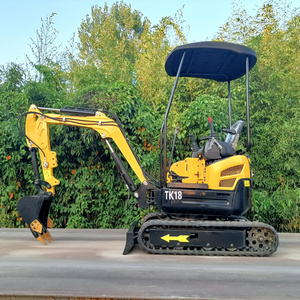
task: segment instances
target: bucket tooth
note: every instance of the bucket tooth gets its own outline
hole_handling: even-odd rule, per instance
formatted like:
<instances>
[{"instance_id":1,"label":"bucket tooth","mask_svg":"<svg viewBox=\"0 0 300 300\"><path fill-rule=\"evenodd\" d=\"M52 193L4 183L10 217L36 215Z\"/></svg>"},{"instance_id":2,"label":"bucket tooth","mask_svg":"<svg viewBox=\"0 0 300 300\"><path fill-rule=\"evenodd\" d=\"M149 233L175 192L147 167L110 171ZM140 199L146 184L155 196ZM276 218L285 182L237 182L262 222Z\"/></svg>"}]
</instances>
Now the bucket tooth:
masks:
<instances>
[{"instance_id":1,"label":"bucket tooth","mask_svg":"<svg viewBox=\"0 0 300 300\"><path fill-rule=\"evenodd\" d=\"M47 228L53 228L53 220L48 216L47 224Z\"/></svg>"},{"instance_id":2,"label":"bucket tooth","mask_svg":"<svg viewBox=\"0 0 300 300\"><path fill-rule=\"evenodd\" d=\"M50 243L52 243L50 242L54 240L53 239L49 232L50 231L47 231L42 234L42 238L46 240Z\"/></svg>"},{"instance_id":3,"label":"bucket tooth","mask_svg":"<svg viewBox=\"0 0 300 300\"><path fill-rule=\"evenodd\" d=\"M47 245L47 243L40 234L36 239L41 242L45 245Z\"/></svg>"},{"instance_id":4,"label":"bucket tooth","mask_svg":"<svg viewBox=\"0 0 300 300\"><path fill-rule=\"evenodd\" d=\"M53 241L54 239L51 235L49 231L46 232L49 238Z\"/></svg>"}]
</instances>

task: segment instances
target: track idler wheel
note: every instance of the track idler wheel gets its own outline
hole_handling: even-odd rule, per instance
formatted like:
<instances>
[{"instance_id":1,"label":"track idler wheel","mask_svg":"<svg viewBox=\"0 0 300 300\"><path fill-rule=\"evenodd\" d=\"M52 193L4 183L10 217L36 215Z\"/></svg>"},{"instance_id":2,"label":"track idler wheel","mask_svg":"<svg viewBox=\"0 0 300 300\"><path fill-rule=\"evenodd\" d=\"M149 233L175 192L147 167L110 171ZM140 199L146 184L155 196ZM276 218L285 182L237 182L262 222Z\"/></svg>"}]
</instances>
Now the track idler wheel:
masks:
<instances>
[{"instance_id":1,"label":"track idler wheel","mask_svg":"<svg viewBox=\"0 0 300 300\"><path fill-rule=\"evenodd\" d=\"M273 251L275 249L276 251L278 241L277 240L276 236L273 231L269 228L263 227L255 227L248 231L248 235L247 239L250 247L255 251L264 251L269 250Z\"/></svg>"},{"instance_id":2,"label":"track idler wheel","mask_svg":"<svg viewBox=\"0 0 300 300\"><path fill-rule=\"evenodd\" d=\"M52 227L53 222L48 216L53 197L51 192L40 191L37 195L29 196L25 196L20 199L17 205L17 209L20 215L24 221L28 224L33 235L36 238L40 241L45 244L53 239L47 229L48 227Z\"/></svg>"}]
</instances>

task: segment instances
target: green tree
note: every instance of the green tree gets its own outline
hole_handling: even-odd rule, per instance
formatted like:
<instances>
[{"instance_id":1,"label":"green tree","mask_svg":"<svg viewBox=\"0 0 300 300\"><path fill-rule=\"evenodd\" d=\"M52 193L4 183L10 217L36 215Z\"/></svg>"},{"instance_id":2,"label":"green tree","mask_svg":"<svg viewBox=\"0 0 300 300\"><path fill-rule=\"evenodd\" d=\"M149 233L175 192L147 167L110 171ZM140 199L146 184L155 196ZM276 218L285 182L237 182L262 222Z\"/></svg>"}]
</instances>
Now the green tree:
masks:
<instances>
[{"instance_id":1,"label":"green tree","mask_svg":"<svg viewBox=\"0 0 300 300\"><path fill-rule=\"evenodd\" d=\"M130 5L120 2L115 3L109 8L106 2L103 7L92 6L91 16L87 16L85 21L82 22L78 32L80 41L79 50L80 51L79 58L89 65L94 66L102 70L102 74L110 81L118 80L123 81L128 83L132 83L134 76L134 65L137 54L139 51L139 46L137 42L140 38L143 32L146 20L143 20L143 16L138 10L132 10Z\"/></svg>"},{"instance_id":2,"label":"green tree","mask_svg":"<svg viewBox=\"0 0 300 300\"><path fill-rule=\"evenodd\" d=\"M0 79L1 87L2 91L10 91L15 92L19 91L23 88L26 81L25 77L25 73L22 66L18 64L12 63L11 63L6 66L1 66L0 71Z\"/></svg>"},{"instance_id":3,"label":"green tree","mask_svg":"<svg viewBox=\"0 0 300 300\"><path fill-rule=\"evenodd\" d=\"M44 21L35 39L31 39L33 58L31 62L37 76L26 78L23 66L12 64L0 68L0 110L5 113L0 118L0 226L23 226L16 211L16 203L21 196L34 194L33 173L24 137L16 130L16 121L21 113L25 112L30 104L60 108L68 106L109 110L120 118L130 143L145 170L157 178L159 174L159 133L164 110L174 81L165 74L164 63L168 54L175 46L186 42L181 11L174 17L164 17L157 25L153 25L141 12L132 10L131 6L122 2L116 2L110 8L106 3L103 7L93 6L91 14L81 24L79 31L79 55L71 51L67 59L61 60L62 54L54 43L58 33L54 28L53 14ZM236 3L232 15L219 33L217 40L242 43L254 49L258 55L258 61L250 75L250 83L252 148L250 153L254 175L253 208L248 214L249 218L266 222L281 230L300 232L299 205L300 188L299 145L300 128L299 93L300 76L299 33L300 20L298 11L290 11L287 5L277 1L266 1L253 17ZM104 228L128 227L132 220L143 214L136 206L133 198L129 197L106 146L95 132L75 127L51 126L51 142L53 150L57 152L59 166L55 170L55 175L61 182L51 209L51 214L57 227L100 227ZM228 125L227 86L213 81L181 78L170 114L168 138L171 144L174 128L179 125L181 129L175 148L174 160L180 160L191 155L189 134L194 133L197 138L208 135L207 116L213 116L216 133ZM241 78L232 84L233 120L245 119L245 79ZM241 137L240 146L245 142L245 134ZM129 171L137 185L133 172Z\"/></svg>"},{"instance_id":4,"label":"green tree","mask_svg":"<svg viewBox=\"0 0 300 300\"><path fill-rule=\"evenodd\" d=\"M252 141L251 158L254 175L254 186L256 191L254 197L253 216L263 215L268 221L279 229L287 228L287 222L292 230L299 230L299 218L300 161L299 140L300 133L299 120L299 113L300 101L299 90L300 74L298 68L300 62L299 47L299 32L300 16L298 11L291 11L286 3L271 1L266 1L258 11L255 18L248 16L244 10L237 10L221 30L220 40L236 42L240 40L257 51L258 61L250 76L251 86L251 123ZM240 88L233 91L233 95L243 98L245 93ZM279 216L276 222L272 216ZM293 211L291 216L287 211Z\"/></svg>"},{"instance_id":5,"label":"green tree","mask_svg":"<svg viewBox=\"0 0 300 300\"><path fill-rule=\"evenodd\" d=\"M0 226L11 226L20 225L21 221L16 211L16 204L22 193L22 188L26 186L26 180L28 179L27 172L30 168L30 162L25 155L26 151L22 142L22 138L16 127L16 121L20 114L28 107L28 103L24 87L26 83L24 70L21 65L17 65L12 63L5 68L3 66L1 72L0 97L0 108L1 112L0 119Z\"/></svg>"},{"instance_id":6,"label":"green tree","mask_svg":"<svg viewBox=\"0 0 300 300\"><path fill-rule=\"evenodd\" d=\"M50 17L46 17L45 20L41 18L41 25L40 29L36 31L36 38L31 38L31 42L30 46L31 50L31 56L26 55L29 64L33 66L38 65L46 65L50 62L55 61L59 55L59 51L60 45L58 47L55 43L58 35L58 32L54 25L54 17L57 13L51 13Z\"/></svg>"},{"instance_id":7,"label":"green tree","mask_svg":"<svg viewBox=\"0 0 300 300\"><path fill-rule=\"evenodd\" d=\"M173 48L179 44L182 44L186 42L186 37L184 36L182 26L180 26L180 19L177 20L170 17L166 17L161 20L159 24L152 27L149 21L147 22L140 40L140 50L137 57L136 66L136 75L137 85L141 92L144 98L151 102L155 110L159 108L165 109L169 99L170 93L174 79L170 78L165 71L164 64L168 54ZM173 42L170 41L170 36L173 36Z\"/></svg>"}]
</instances>

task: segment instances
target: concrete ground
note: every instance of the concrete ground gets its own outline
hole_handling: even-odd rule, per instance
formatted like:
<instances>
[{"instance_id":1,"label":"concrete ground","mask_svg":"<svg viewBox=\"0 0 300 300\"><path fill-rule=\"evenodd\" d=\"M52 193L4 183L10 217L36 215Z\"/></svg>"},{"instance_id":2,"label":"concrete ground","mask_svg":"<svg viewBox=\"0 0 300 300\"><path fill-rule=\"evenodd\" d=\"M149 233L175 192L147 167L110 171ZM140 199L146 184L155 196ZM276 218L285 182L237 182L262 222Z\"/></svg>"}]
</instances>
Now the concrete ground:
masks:
<instances>
[{"instance_id":1,"label":"concrete ground","mask_svg":"<svg viewBox=\"0 0 300 300\"><path fill-rule=\"evenodd\" d=\"M11 300L70 299L69 297L85 298L118 299L300 299L300 234L279 234L280 243L277 252L269 257L217 257L150 255L136 247L127 255L122 255L125 244L126 230L78 229L55 229L49 230L55 240L46 246L34 239L28 229L14 229L0 228L0 300Z\"/></svg>"}]
</instances>

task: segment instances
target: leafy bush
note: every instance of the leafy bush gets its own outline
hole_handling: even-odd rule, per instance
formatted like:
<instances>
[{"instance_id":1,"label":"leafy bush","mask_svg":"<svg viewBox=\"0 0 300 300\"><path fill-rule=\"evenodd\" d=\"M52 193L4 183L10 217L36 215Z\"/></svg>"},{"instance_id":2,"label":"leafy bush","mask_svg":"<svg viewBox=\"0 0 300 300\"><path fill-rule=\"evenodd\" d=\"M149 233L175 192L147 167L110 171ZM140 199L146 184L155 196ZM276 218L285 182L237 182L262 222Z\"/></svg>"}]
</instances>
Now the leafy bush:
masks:
<instances>
[{"instance_id":1,"label":"leafy bush","mask_svg":"<svg viewBox=\"0 0 300 300\"><path fill-rule=\"evenodd\" d=\"M166 56L173 45L167 38L171 32L177 41L185 41L180 25L170 18L163 18L160 24L154 26L139 12L131 10L131 6L115 3L110 10L106 4L103 10L95 6L92 10L92 16L83 21L79 30L80 41L78 57L69 53L69 60L59 63L52 62L54 45L43 45L43 39L39 39L34 53L41 53L42 49L47 50L34 67L37 73L36 80L27 80L23 67L12 63L6 67L0 67L0 165L0 226L24 226L16 211L16 204L20 197L34 194L33 173L24 137L16 129L16 121L20 114L27 111L30 104L58 108L69 106L110 110L121 119L129 142L145 170L151 173L155 178L159 178L160 128L173 79L165 75L163 67ZM236 10L231 18L221 29L218 40L243 43L254 49L258 55L258 63L250 72L251 126L252 146L250 154L253 173L253 206L247 215L250 219L263 221L272 225L281 231L299 232L300 144L299 85L300 79L298 66L300 62L298 37L300 14L295 11L290 14L288 7L282 9L276 4L262 4L255 18L249 17L245 10ZM112 161L106 146L96 132L75 127L51 126L50 134L53 150L57 152L59 166L53 171L60 182L51 211L55 227L128 227L132 220L146 214L136 208L134 199L130 197ZM168 158L175 127L181 128L175 148L174 160L181 160L191 155L189 134L193 133L197 139L209 134L207 117L211 115L217 133L228 126L227 85L211 81L185 78L180 80L168 121ZM245 119L245 77L232 84L233 123L239 119ZM56 36L51 16L49 20L49 36ZM246 135L242 134L239 146L245 150ZM138 181L133 172L128 170L137 185ZM133 22L122 22L133 18ZM114 143L113 148L120 154ZM122 32L116 35L110 32Z\"/></svg>"},{"instance_id":2,"label":"leafy bush","mask_svg":"<svg viewBox=\"0 0 300 300\"><path fill-rule=\"evenodd\" d=\"M248 214L248 217L252 219L270 224L274 226L276 230L281 231L300 232L299 212L300 208L300 189L292 189L287 186L279 187L275 192L270 195L265 191L254 190L252 198L253 204L251 210Z\"/></svg>"},{"instance_id":3,"label":"leafy bush","mask_svg":"<svg viewBox=\"0 0 300 300\"><path fill-rule=\"evenodd\" d=\"M55 227L90 228L98 227L105 228L128 227L134 219L139 218L140 213L135 204L135 200L130 196L110 156L108 148L97 132L86 129L66 126L51 126L51 131L52 150L56 151L59 165L54 171L55 177L62 182L56 189L55 201L52 205L51 213L53 217ZM84 103L86 108L96 108L101 109L102 104L109 110L120 118L129 142L144 168L148 171L154 168L157 152L151 149L157 145L156 131L152 131L156 126L156 122L148 107L133 88L127 85L117 83L109 86L103 85L93 92L94 96ZM138 186L139 183L132 170L127 165L130 175ZM82 98L75 98L73 103L82 106ZM121 156L119 149L112 143L115 151ZM125 167L128 162L124 161Z\"/></svg>"}]
</instances>

